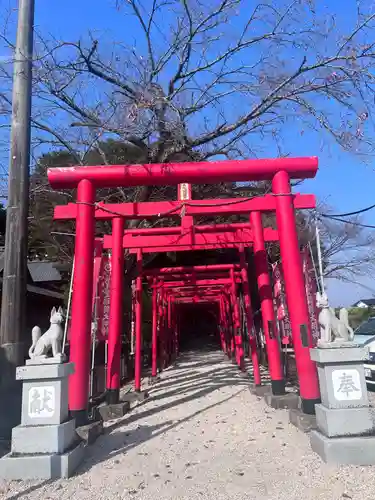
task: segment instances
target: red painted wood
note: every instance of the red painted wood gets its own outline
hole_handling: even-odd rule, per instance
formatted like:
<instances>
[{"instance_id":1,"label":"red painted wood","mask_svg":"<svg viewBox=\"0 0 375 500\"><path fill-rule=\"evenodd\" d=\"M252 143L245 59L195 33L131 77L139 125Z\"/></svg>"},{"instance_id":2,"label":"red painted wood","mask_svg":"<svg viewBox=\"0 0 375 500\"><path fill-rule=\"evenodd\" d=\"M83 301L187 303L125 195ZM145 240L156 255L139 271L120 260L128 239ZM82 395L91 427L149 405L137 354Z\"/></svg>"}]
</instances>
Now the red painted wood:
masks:
<instances>
[{"instance_id":1,"label":"red painted wood","mask_svg":"<svg viewBox=\"0 0 375 500\"><path fill-rule=\"evenodd\" d=\"M300 158L285 158L217 161L211 162L193 162L160 164L77 166L48 169L48 179L52 188L57 189L75 188L82 179L86 179L94 183L98 187L111 187L149 185L176 185L180 183L192 183L196 184L222 182L271 180L278 171L286 171L291 179L302 179L315 177L318 167L318 159L314 157L302 157Z\"/></svg>"},{"instance_id":2,"label":"red painted wood","mask_svg":"<svg viewBox=\"0 0 375 500\"><path fill-rule=\"evenodd\" d=\"M253 234L251 230L247 229L228 232L222 231L214 233L198 233L193 235L192 239L193 243L190 243L191 238L191 234L175 235L139 236L133 236L125 235L123 239L123 247L127 249L138 248L148 250L152 247L171 247L176 248L180 246L184 246L191 250L193 249L194 245L202 245L205 250L206 245L220 245L220 248L224 248L229 244L243 244L247 246L253 242ZM278 236L277 232L271 228L264 228L264 235L265 241L278 241ZM112 235L104 235L104 248L111 248L112 244Z\"/></svg>"},{"instance_id":3,"label":"red painted wood","mask_svg":"<svg viewBox=\"0 0 375 500\"><path fill-rule=\"evenodd\" d=\"M227 214L234 215L247 214L253 211L269 212L276 210L276 197L272 195L264 195L266 196L251 198L253 199L244 198L245 201L238 201L242 198L199 200L190 200L188 204L184 204L185 215L223 215ZM180 201L162 201L160 202L153 202L106 204L102 203L96 204L95 211L95 218L108 220L120 215L127 218L138 219L151 218L164 216L173 217L180 216L182 205ZM66 205L56 206L54 209L54 220L66 220L75 219L77 215L77 205L73 203L69 203ZM316 207L316 199L314 195L306 194L293 194L294 209L312 209Z\"/></svg>"}]
</instances>

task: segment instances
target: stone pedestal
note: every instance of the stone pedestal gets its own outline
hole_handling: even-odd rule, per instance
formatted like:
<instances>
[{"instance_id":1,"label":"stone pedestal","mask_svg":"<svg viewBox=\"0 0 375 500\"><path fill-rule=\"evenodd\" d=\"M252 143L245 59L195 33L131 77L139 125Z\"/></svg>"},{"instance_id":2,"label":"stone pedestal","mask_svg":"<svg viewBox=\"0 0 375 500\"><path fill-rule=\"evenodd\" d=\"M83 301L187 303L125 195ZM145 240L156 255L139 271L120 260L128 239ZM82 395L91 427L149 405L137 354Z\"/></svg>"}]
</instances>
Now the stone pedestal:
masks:
<instances>
[{"instance_id":1,"label":"stone pedestal","mask_svg":"<svg viewBox=\"0 0 375 500\"><path fill-rule=\"evenodd\" d=\"M299 406L299 396L295 393L288 393L281 395L275 395L270 391L264 395L264 399L267 405L275 409L297 409Z\"/></svg>"},{"instance_id":2,"label":"stone pedestal","mask_svg":"<svg viewBox=\"0 0 375 500\"><path fill-rule=\"evenodd\" d=\"M310 440L313 451L319 454L325 462L338 464L371 465L375 464L375 443L374 426L371 409L369 404L363 363L367 356L367 349L351 343L344 343L338 344L332 343L323 345L311 350L311 359L317 363L318 374L321 393L321 404L315 405L317 430L313 430L310 434Z\"/></svg>"},{"instance_id":3,"label":"stone pedestal","mask_svg":"<svg viewBox=\"0 0 375 500\"><path fill-rule=\"evenodd\" d=\"M76 433L74 420L69 420L68 413L68 377L75 371L72 363L53 364L49 362L41 364L33 364L31 359L26 365L17 368L16 379L22 381L22 397L21 424L12 430L11 452L3 457L0 461L0 477L7 480L32 479L52 479L71 476L83 458L84 448L82 443Z\"/></svg>"},{"instance_id":4,"label":"stone pedestal","mask_svg":"<svg viewBox=\"0 0 375 500\"><path fill-rule=\"evenodd\" d=\"M98 409L100 415L103 421L106 422L124 417L126 413L128 413L130 409L130 401L123 401L123 402L116 404L105 405L101 405Z\"/></svg>"},{"instance_id":5,"label":"stone pedestal","mask_svg":"<svg viewBox=\"0 0 375 500\"><path fill-rule=\"evenodd\" d=\"M148 391L133 391L121 395L120 400L122 402L128 402L131 404L137 402L142 402L148 399L149 395Z\"/></svg>"}]
</instances>

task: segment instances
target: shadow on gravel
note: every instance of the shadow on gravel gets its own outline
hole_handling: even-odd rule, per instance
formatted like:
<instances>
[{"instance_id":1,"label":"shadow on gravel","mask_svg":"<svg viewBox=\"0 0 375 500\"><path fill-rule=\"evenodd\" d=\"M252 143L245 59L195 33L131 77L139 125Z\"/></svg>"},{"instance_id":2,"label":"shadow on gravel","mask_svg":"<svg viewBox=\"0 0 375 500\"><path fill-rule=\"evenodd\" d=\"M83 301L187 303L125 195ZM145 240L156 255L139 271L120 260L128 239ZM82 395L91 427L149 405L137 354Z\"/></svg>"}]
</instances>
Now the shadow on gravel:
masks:
<instances>
[{"instance_id":1,"label":"shadow on gravel","mask_svg":"<svg viewBox=\"0 0 375 500\"><path fill-rule=\"evenodd\" d=\"M49 484L51 484L56 480L46 480L42 482L29 487L28 488L9 497L7 497L7 500L18 500L22 498L22 497L26 497L33 492L38 490L38 489L43 487Z\"/></svg>"},{"instance_id":2,"label":"shadow on gravel","mask_svg":"<svg viewBox=\"0 0 375 500\"><path fill-rule=\"evenodd\" d=\"M141 406L146 409L130 415L112 424L107 429L111 431L128 424L135 422L140 419L149 417L157 413L162 412L186 403L206 396L214 391L230 386L237 386L241 388L248 387L251 383L250 378L242 378L238 372L236 367L223 365L223 368L218 368L189 377L184 376L178 377L168 378L166 384L158 386L150 391L150 397ZM148 409L147 405L154 402L171 398L174 400L156 406ZM167 388L171 389L166 392L162 392ZM186 360L184 356L184 365ZM218 362L216 355L216 363Z\"/></svg>"},{"instance_id":3,"label":"shadow on gravel","mask_svg":"<svg viewBox=\"0 0 375 500\"><path fill-rule=\"evenodd\" d=\"M250 384L247 380L231 376L231 369L223 371L218 374L214 372L210 372L208 377L197 376L191 379L186 383L179 383L177 388L173 390L173 385L168 387L172 390L169 390L160 394L156 393L155 395L151 392L151 400L156 401L180 395L185 395L190 391L197 391L206 388L210 392L228 386L237 385L241 386ZM193 400L195 393L197 398L202 396L198 391L191 395ZM166 389L165 385L162 389Z\"/></svg>"},{"instance_id":4,"label":"shadow on gravel","mask_svg":"<svg viewBox=\"0 0 375 500\"><path fill-rule=\"evenodd\" d=\"M158 436L176 428L180 425L215 407L234 398L251 384L251 376L243 378L235 365L229 365L227 360L215 350L208 348L203 352L204 362L197 361L197 352L190 351L182 353L180 366L165 370L163 374L166 378L152 388L150 398L145 401L138 406L138 412L130 415L114 423L106 429L106 433L87 449L87 457L81 466L75 475L80 476L96 465L109 460L116 462L117 457ZM230 386L238 386L239 390L234 394L210 405L205 406L193 413L179 420L173 421L169 420L157 425L140 425L136 430L126 430L115 432L118 428L172 408L206 396L215 391ZM8 500L18 500L54 481L43 481L9 497ZM149 403L161 401L172 397L172 400L151 408L146 408ZM201 372L196 369L216 365L214 369ZM202 350L200 350L198 356L202 356Z\"/></svg>"},{"instance_id":5,"label":"shadow on gravel","mask_svg":"<svg viewBox=\"0 0 375 500\"><path fill-rule=\"evenodd\" d=\"M217 368L203 374L198 372L194 372L195 374L190 376L182 375L178 377L169 377L163 383L163 380L152 388L150 392L152 396L157 393L165 390L170 387L172 388L176 386L183 392L183 389L188 389L193 382L194 385L197 381L206 385L218 383L218 381L223 382L225 381L227 385L237 384L238 382L242 383L246 383L246 378L241 378L238 373L232 373L235 371L230 367L227 368L223 368L218 371ZM168 397L169 393L165 393L165 397ZM250 383L251 382L250 378L247 379Z\"/></svg>"},{"instance_id":6,"label":"shadow on gravel","mask_svg":"<svg viewBox=\"0 0 375 500\"><path fill-rule=\"evenodd\" d=\"M218 367L223 357L212 351L207 354L212 359L205 359L203 363L197 362L190 364L190 359L197 361L196 353L183 353L182 358L181 370L176 373L174 369L164 372L166 377L165 382L161 381L158 385L151 389L150 398L143 403L136 413L131 414L107 427L105 435L101 436L90 449L89 454L79 470L78 475L83 474L95 465L108 460L112 461L117 457L142 444L181 425L191 419L234 398L250 384L250 380L241 377L236 367L223 364ZM146 419L159 412L166 412L170 409L197 399L202 398L215 391L230 386L238 386L239 390L234 394L210 405L206 405L193 413L179 420L169 420L157 425L141 425L135 430L117 430L135 422ZM213 369L201 372L190 369L196 367L203 367L217 365ZM166 399L171 399L161 404L157 403ZM146 407L155 402L156 406Z\"/></svg>"},{"instance_id":7,"label":"shadow on gravel","mask_svg":"<svg viewBox=\"0 0 375 500\"><path fill-rule=\"evenodd\" d=\"M113 432L100 437L91 449L91 456L88 456L85 461L76 474L78 476L84 474L92 467L100 463L108 460L112 460L116 457L124 454L128 451L160 435L173 429L208 410L234 398L245 389L241 389L236 393L214 404L207 406L180 420L176 421L169 421L153 426L141 425L136 429L132 431ZM120 425L124 425L129 421L122 421ZM149 454L145 453L142 455L146 456ZM112 428L119 425L117 423Z\"/></svg>"}]
</instances>

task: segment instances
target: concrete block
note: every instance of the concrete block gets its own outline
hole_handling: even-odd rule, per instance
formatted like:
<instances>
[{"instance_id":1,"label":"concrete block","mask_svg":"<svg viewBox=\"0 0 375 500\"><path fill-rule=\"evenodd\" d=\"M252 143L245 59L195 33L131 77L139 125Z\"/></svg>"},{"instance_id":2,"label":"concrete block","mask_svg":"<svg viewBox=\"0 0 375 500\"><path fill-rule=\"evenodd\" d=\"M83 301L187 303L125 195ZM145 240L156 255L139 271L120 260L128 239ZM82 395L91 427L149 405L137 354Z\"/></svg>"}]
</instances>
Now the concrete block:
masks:
<instances>
[{"instance_id":1,"label":"concrete block","mask_svg":"<svg viewBox=\"0 0 375 500\"><path fill-rule=\"evenodd\" d=\"M70 375L74 373L74 363L64 363L62 364L51 364L29 365L17 367L16 372L16 380L39 380L46 379L44 380L66 378Z\"/></svg>"},{"instance_id":2,"label":"concrete block","mask_svg":"<svg viewBox=\"0 0 375 500\"><path fill-rule=\"evenodd\" d=\"M98 409L99 413L103 421L107 421L115 419L122 418L130 409L130 401L125 401L117 404L101 405Z\"/></svg>"},{"instance_id":3,"label":"concrete block","mask_svg":"<svg viewBox=\"0 0 375 500\"><path fill-rule=\"evenodd\" d=\"M39 454L37 453L47 454L62 453L71 447L77 439L77 435L75 429L75 420L70 420L64 423L56 425L38 426L18 426L12 429L12 446L11 450L13 454Z\"/></svg>"},{"instance_id":4,"label":"concrete block","mask_svg":"<svg viewBox=\"0 0 375 500\"><path fill-rule=\"evenodd\" d=\"M160 376L151 377L153 376L151 376L149 380L149 384L152 386L153 385L155 385L160 382L161 379Z\"/></svg>"},{"instance_id":5,"label":"concrete block","mask_svg":"<svg viewBox=\"0 0 375 500\"><path fill-rule=\"evenodd\" d=\"M368 358L368 348L354 345L355 346L347 345L345 348L341 345L334 346L330 345L333 347L325 348L316 348L310 349L310 355L311 359L317 363L322 364L335 364L362 362Z\"/></svg>"},{"instance_id":6,"label":"concrete block","mask_svg":"<svg viewBox=\"0 0 375 500\"><path fill-rule=\"evenodd\" d=\"M344 363L363 362L368 358L368 347L361 346L354 344L341 344L334 345L330 344L330 346L322 348L320 347L315 347L310 350L310 358L317 363L326 364L338 363L340 364Z\"/></svg>"},{"instance_id":7,"label":"concrete block","mask_svg":"<svg viewBox=\"0 0 375 500\"><path fill-rule=\"evenodd\" d=\"M103 435L103 422L99 420L86 425L82 426L76 428L76 432L82 441L88 445L93 444L102 433Z\"/></svg>"},{"instance_id":8,"label":"concrete block","mask_svg":"<svg viewBox=\"0 0 375 500\"><path fill-rule=\"evenodd\" d=\"M264 397L266 393L271 393L271 386L269 385L264 385L258 386L253 384L250 386L250 390L251 394L255 395L259 397Z\"/></svg>"},{"instance_id":9,"label":"concrete block","mask_svg":"<svg viewBox=\"0 0 375 500\"><path fill-rule=\"evenodd\" d=\"M143 391L135 392L137 391L134 391L127 393L120 396L121 403L122 402L127 402L131 403L145 400L149 397L149 393L147 391Z\"/></svg>"},{"instance_id":10,"label":"concrete block","mask_svg":"<svg viewBox=\"0 0 375 500\"><path fill-rule=\"evenodd\" d=\"M25 426L46 425L54 425L59 424L68 420L68 378L63 379L47 380L35 380L23 382L22 397L21 425Z\"/></svg>"},{"instance_id":11,"label":"concrete block","mask_svg":"<svg viewBox=\"0 0 375 500\"><path fill-rule=\"evenodd\" d=\"M46 364L50 365L51 364L60 364L65 363L67 358L66 358L65 354L61 354L58 359L51 357L43 357L45 358L38 357L30 359L27 359L25 363L26 366L35 365Z\"/></svg>"},{"instance_id":12,"label":"concrete block","mask_svg":"<svg viewBox=\"0 0 375 500\"><path fill-rule=\"evenodd\" d=\"M19 455L9 454L0 459L0 478L7 480L45 480L62 478L66 478L70 477L84 458L84 444L80 442L77 446L63 454L27 455Z\"/></svg>"},{"instance_id":13,"label":"concrete block","mask_svg":"<svg viewBox=\"0 0 375 500\"><path fill-rule=\"evenodd\" d=\"M46 480L59 478L59 469L60 463L53 459L54 455L13 455L10 453L2 458L0 461L0 478L7 480Z\"/></svg>"},{"instance_id":14,"label":"concrete block","mask_svg":"<svg viewBox=\"0 0 375 500\"><path fill-rule=\"evenodd\" d=\"M289 412L289 419L290 423L296 427L304 433L308 433L312 430L317 428L317 424L315 415L308 415L302 412L302 410L298 408L299 409L291 409Z\"/></svg>"},{"instance_id":15,"label":"concrete block","mask_svg":"<svg viewBox=\"0 0 375 500\"><path fill-rule=\"evenodd\" d=\"M299 396L294 393L287 393L284 395L274 395L270 392L264 395L264 399L267 405L273 408L278 409L297 409L299 406Z\"/></svg>"},{"instance_id":16,"label":"concrete block","mask_svg":"<svg viewBox=\"0 0 375 500\"><path fill-rule=\"evenodd\" d=\"M370 408L365 407L361 408L333 409L329 409L320 404L315 406L316 412L316 419L318 430L328 437L349 436L372 434L374 425Z\"/></svg>"},{"instance_id":17,"label":"concrete block","mask_svg":"<svg viewBox=\"0 0 375 500\"><path fill-rule=\"evenodd\" d=\"M318 373L322 404L328 408L351 408L369 406L363 363L348 363L344 365L322 365L318 364Z\"/></svg>"},{"instance_id":18,"label":"concrete block","mask_svg":"<svg viewBox=\"0 0 375 500\"><path fill-rule=\"evenodd\" d=\"M360 466L375 465L375 436L340 437L330 438L325 436L317 430L313 430L310 434L310 443L313 451L319 455L325 463L340 465L356 465Z\"/></svg>"},{"instance_id":19,"label":"concrete block","mask_svg":"<svg viewBox=\"0 0 375 500\"><path fill-rule=\"evenodd\" d=\"M68 478L72 476L84 459L85 451L85 447L83 442L80 442L77 446L72 449L61 455L60 470L60 478Z\"/></svg>"}]
</instances>

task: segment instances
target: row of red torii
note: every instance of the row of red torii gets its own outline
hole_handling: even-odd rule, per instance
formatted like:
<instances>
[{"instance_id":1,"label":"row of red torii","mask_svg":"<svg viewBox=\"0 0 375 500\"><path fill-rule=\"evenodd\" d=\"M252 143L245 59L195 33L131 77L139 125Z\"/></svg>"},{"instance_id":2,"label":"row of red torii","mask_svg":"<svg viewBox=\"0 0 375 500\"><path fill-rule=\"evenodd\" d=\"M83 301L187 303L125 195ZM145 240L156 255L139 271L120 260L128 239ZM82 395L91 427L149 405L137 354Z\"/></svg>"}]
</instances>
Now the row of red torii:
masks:
<instances>
[{"instance_id":1,"label":"row of red torii","mask_svg":"<svg viewBox=\"0 0 375 500\"><path fill-rule=\"evenodd\" d=\"M112 265L110 287L110 317L108 342L107 390L116 400L120 387L120 357L123 310L124 248L137 255L138 275L136 279L135 336L135 391L141 390L141 327L142 255L147 252L163 252L223 248L239 248L240 264L205 268L160 270L159 274L147 274L153 288L153 344L152 375L156 377L157 361L157 338L160 320L165 317L170 328L178 302L206 300L219 303L219 322L222 346L225 351L232 353L241 367L243 358L241 339L236 335L230 339L225 337L229 307L233 309L234 323L238 327L238 302L236 298L236 281L242 282L255 384L261 383L252 325L252 316L244 247L252 245L254 250L257 282L260 297L263 329L265 335L272 390L274 394L284 394L285 387L265 246L266 241L279 241L283 274L299 383L302 410L306 413L314 413L314 406L321 400L315 364L311 360L309 351L313 343L295 216L295 209L314 209L316 204L314 195L292 194L290 180L315 177L318 167L317 157L257 160L244 160L138 165L121 165L53 168L48 171L48 178L52 187L59 190L77 188L76 203L55 207L54 220L76 220L75 260L70 330L70 359L75 365L75 373L71 376L69 388L69 408L78 425L86 421L88 411L95 232L95 220L112 220L112 235L104 236L103 247L112 250ZM107 204L96 202L96 189L135 186L140 185L181 185L178 201ZM272 180L272 193L250 199L225 199L191 200L190 184ZM181 216L181 226L177 227L125 230L125 220L167 217ZM249 224L219 224L211 226L194 226L193 216L212 216L233 214L249 214ZM276 212L277 230L262 227L263 212ZM169 344L169 351L178 349L176 327L172 336L163 339L161 351Z\"/></svg>"}]
</instances>

